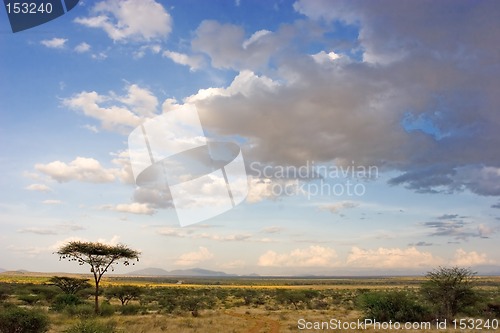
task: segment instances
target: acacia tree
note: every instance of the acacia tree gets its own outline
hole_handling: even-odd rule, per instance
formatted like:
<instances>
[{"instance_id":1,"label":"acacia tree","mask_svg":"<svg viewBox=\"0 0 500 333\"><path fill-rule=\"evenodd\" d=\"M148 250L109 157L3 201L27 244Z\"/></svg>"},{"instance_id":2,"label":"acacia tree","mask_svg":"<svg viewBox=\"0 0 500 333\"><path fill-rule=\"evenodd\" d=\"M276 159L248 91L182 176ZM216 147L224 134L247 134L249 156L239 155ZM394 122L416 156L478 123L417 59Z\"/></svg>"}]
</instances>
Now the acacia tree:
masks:
<instances>
[{"instance_id":1,"label":"acacia tree","mask_svg":"<svg viewBox=\"0 0 500 333\"><path fill-rule=\"evenodd\" d=\"M114 297L118 298L121 302L121 306L128 305L129 301L137 298L142 294L142 288L138 286L128 285L120 286L113 287L108 290L106 288L106 294L109 299Z\"/></svg>"},{"instance_id":2,"label":"acacia tree","mask_svg":"<svg viewBox=\"0 0 500 333\"><path fill-rule=\"evenodd\" d=\"M477 299L477 295L474 289L474 276L477 274L470 269L458 267L439 267L438 269L427 273L427 280L421 285L421 291L424 297L438 307L439 316L443 319L451 319L461 310L467 306L475 303Z\"/></svg>"},{"instance_id":3,"label":"acacia tree","mask_svg":"<svg viewBox=\"0 0 500 333\"><path fill-rule=\"evenodd\" d=\"M116 245L109 245L96 242L88 242L74 241L68 243L60 248L56 253L60 256L60 260L65 259L78 262L81 265L87 264L91 266L91 273L93 273L95 285L95 314L99 313L99 303L98 299L99 293L99 284L104 274L110 269L114 271L113 265L121 262L126 266L128 266L131 260L139 260L140 252L133 250L122 244Z\"/></svg>"},{"instance_id":4,"label":"acacia tree","mask_svg":"<svg viewBox=\"0 0 500 333\"><path fill-rule=\"evenodd\" d=\"M63 277L55 276L49 279L50 284L54 285L60 288L64 293L69 294L75 294L81 290L92 287L89 283L88 284L89 279L85 279L68 277Z\"/></svg>"}]
</instances>

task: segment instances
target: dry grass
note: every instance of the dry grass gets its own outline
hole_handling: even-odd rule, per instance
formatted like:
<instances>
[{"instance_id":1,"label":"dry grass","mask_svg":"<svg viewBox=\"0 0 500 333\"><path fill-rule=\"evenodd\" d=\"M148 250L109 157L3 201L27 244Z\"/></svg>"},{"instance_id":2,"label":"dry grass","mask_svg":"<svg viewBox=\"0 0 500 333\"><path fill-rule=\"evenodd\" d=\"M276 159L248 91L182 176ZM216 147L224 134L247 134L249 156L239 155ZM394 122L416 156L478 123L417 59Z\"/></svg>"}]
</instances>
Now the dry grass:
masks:
<instances>
[{"instance_id":1,"label":"dry grass","mask_svg":"<svg viewBox=\"0 0 500 333\"><path fill-rule=\"evenodd\" d=\"M298 326L298 320L302 318L309 322L327 322L334 319L350 322L356 322L361 315L358 311L343 309L325 311L303 310L294 311L290 310L270 311L258 308L249 309L239 308L226 311L222 310L208 311L203 311L200 317L195 318L189 315L165 315L157 314L130 316L116 315L110 318L101 318L97 320L104 322L112 321L116 323L117 333L157 333L164 332L189 333L288 333L304 331L309 332L359 332L359 330L322 329L318 330L300 330ZM72 325L76 323L79 319L72 319L59 315L51 315L52 327L48 333L62 333ZM447 330L433 328L429 330L400 330L411 333L423 333L427 332L438 333L471 333L480 331L468 330L459 330L448 327ZM389 330L369 328L362 331L367 333L384 332L392 332L396 330ZM481 332L500 332L492 330L481 330Z\"/></svg>"}]
</instances>

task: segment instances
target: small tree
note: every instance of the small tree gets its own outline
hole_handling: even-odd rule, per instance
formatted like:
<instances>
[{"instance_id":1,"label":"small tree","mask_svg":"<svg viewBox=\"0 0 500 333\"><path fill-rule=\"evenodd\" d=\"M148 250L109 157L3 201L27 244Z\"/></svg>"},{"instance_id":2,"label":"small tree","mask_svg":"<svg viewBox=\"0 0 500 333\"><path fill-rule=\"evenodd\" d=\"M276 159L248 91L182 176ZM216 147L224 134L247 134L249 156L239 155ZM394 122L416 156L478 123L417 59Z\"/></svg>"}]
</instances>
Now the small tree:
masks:
<instances>
[{"instance_id":1,"label":"small tree","mask_svg":"<svg viewBox=\"0 0 500 333\"><path fill-rule=\"evenodd\" d=\"M129 285L120 286L112 287L108 289L106 288L105 295L110 299L114 297L118 298L121 302L122 306L127 305L130 300L137 299L142 293L142 289L138 286Z\"/></svg>"},{"instance_id":2,"label":"small tree","mask_svg":"<svg viewBox=\"0 0 500 333\"><path fill-rule=\"evenodd\" d=\"M60 260L65 259L72 261L77 261L81 265L87 264L91 266L91 272L93 273L95 285L95 311L97 315L99 312L99 304L98 300L99 292L99 284L103 275L111 268L112 272L114 269L113 264L118 264L121 260L125 266L129 265L130 261L134 259L138 261L139 259L140 252L131 249L122 244L116 245L107 245L102 243L73 241L61 247L56 253L60 256Z\"/></svg>"},{"instance_id":3,"label":"small tree","mask_svg":"<svg viewBox=\"0 0 500 333\"><path fill-rule=\"evenodd\" d=\"M65 277L53 276L55 277L50 278L49 283L58 287L66 294L75 294L81 290L92 287L91 286L88 279Z\"/></svg>"},{"instance_id":4,"label":"small tree","mask_svg":"<svg viewBox=\"0 0 500 333\"><path fill-rule=\"evenodd\" d=\"M443 319L452 319L456 314L467 306L474 304L477 300L477 296L474 287L474 277L477 273L468 268L453 267L449 268L445 267L440 267L437 269L427 273L428 280L423 283L421 289L424 297L438 307L438 315Z\"/></svg>"}]
</instances>

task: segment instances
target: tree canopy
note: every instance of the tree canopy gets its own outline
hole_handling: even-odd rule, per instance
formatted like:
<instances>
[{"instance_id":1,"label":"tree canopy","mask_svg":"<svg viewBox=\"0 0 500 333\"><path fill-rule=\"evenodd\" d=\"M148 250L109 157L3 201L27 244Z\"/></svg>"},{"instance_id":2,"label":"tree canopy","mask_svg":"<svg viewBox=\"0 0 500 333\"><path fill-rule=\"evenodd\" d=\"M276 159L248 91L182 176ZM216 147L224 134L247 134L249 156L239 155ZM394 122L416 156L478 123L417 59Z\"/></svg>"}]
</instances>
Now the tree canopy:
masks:
<instances>
[{"instance_id":1,"label":"tree canopy","mask_svg":"<svg viewBox=\"0 0 500 333\"><path fill-rule=\"evenodd\" d=\"M427 273L427 280L423 284L421 290L425 298L437 306L441 318L446 319L451 319L461 310L467 306L474 304L477 300L477 295L474 289L474 278L477 273L468 268L456 267L439 267L439 268Z\"/></svg>"}]
</instances>

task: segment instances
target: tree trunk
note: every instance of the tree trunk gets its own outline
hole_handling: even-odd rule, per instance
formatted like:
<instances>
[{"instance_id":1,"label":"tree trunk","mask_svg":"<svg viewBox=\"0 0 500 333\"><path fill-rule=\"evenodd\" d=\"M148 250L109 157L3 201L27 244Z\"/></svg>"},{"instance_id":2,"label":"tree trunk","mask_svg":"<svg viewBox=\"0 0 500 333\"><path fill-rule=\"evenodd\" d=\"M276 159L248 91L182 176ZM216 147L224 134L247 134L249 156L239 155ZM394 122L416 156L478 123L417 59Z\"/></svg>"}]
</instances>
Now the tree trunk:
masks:
<instances>
[{"instance_id":1,"label":"tree trunk","mask_svg":"<svg viewBox=\"0 0 500 333\"><path fill-rule=\"evenodd\" d=\"M95 294L95 314L98 315L99 313L99 306L98 297L99 291L99 287L98 283L96 283Z\"/></svg>"}]
</instances>

